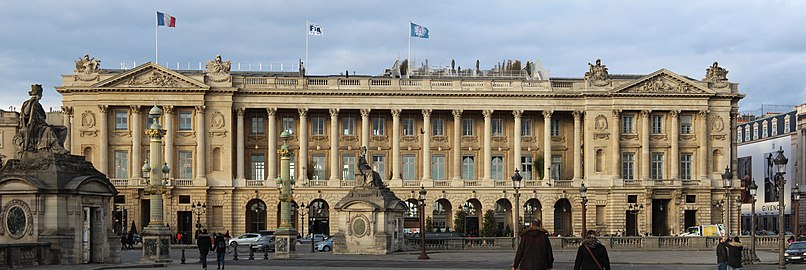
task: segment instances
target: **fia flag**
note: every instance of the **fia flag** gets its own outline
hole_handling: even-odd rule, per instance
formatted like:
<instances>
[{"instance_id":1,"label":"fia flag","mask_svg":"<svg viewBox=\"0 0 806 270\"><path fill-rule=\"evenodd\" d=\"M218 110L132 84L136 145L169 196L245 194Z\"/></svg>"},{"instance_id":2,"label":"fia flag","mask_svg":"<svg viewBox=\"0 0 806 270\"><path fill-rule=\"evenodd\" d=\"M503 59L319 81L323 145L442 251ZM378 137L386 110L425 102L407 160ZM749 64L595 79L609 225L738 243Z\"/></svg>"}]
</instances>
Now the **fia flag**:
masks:
<instances>
[{"instance_id":1,"label":"fia flag","mask_svg":"<svg viewBox=\"0 0 806 270\"><path fill-rule=\"evenodd\" d=\"M308 27L308 35L315 36L319 36L323 35L322 28L320 25L315 24L311 23Z\"/></svg>"},{"instance_id":2,"label":"fia flag","mask_svg":"<svg viewBox=\"0 0 806 270\"><path fill-rule=\"evenodd\" d=\"M411 37L425 38L429 38L429 31L426 27L413 23L410 22L410 29L411 29L410 33Z\"/></svg>"},{"instance_id":3,"label":"fia flag","mask_svg":"<svg viewBox=\"0 0 806 270\"><path fill-rule=\"evenodd\" d=\"M157 12L157 26L175 27L176 19L176 18L167 14L159 12Z\"/></svg>"}]
</instances>

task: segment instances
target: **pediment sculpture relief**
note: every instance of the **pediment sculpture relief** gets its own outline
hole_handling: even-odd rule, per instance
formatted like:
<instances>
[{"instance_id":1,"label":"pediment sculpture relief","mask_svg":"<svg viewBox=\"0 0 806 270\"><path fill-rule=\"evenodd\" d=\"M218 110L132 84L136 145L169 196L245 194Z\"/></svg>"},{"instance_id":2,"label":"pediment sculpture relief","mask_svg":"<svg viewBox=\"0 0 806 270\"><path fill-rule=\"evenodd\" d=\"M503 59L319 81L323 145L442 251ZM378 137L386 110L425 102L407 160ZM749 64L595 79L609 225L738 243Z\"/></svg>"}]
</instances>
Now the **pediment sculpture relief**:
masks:
<instances>
[{"instance_id":1,"label":"pediment sculpture relief","mask_svg":"<svg viewBox=\"0 0 806 270\"><path fill-rule=\"evenodd\" d=\"M93 81L99 78L100 65L101 61L94 58L90 58L86 53L83 57L75 61L74 79L77 81Z\"/></svg>"},{"instance_id":2,"label":"pediment sculpture relief","mask_svg":"<svg viewBox=\"0 0 806 270\"><path fill-rule=\"evenodd\" d=\"M595 65L588 62L589 67L589 71L585 73L585 78L591 85L598 86L606 86L610 84L611 80L606 65L602 65L600 59L596 59Z\"/></svg>"},{"instance_id":3,"label":"pediment sculpture relief","mask_svg":"<svg viewBox=\"0 0 806 270\"><path fill-rule=\"evenodd\" d=\"M658 77L651 78L637 85L630 88L624 92L639 93L702 93L704 92L693 86L673 79L667 76L656 76Z\"/></svg>"},{"instance_id":4,"label":"pediment sculpture relief","mask_svg":"<svg viewBox=\"0 0 806 270\"><path fill-rule=\"evenodd\" d=\"M168 74L161 72L155 70L149 73L146 73L139 76L135 76L131 77L123 82L124 85L131 87L143 86L148 87L177 87L181 84L172 76Z\"/></svg>"},{"instance_id":5,"label":"pediment sculpture relief","mask_svg":"<svg viewBox=\"0 0 806 270\"><path fill-rule=\"evenodd\" d=\"M206 76L210 81L217 82L223 82L230 81L231 79L230 71L231 67L231 61L222 61L221 55L216 55L215 59L207 63L205 72Z\"/></svg>"}]
</instances>

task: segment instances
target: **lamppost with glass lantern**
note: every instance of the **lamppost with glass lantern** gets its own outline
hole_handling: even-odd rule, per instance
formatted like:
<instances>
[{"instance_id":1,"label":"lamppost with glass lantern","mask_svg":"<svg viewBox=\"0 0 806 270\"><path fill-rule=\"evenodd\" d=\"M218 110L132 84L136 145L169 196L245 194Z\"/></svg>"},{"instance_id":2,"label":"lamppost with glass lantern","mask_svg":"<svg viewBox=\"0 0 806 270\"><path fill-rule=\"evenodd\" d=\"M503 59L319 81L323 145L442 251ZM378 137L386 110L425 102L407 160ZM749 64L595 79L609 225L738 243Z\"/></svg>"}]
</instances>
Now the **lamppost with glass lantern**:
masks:
<instances>
[{"instance_id":1,"label":"lamppost with glass lantern","mask_svg":"<svg viewBox=\"0 0 806 270\"><path fill-rule=\"evenodd\" d=\"M626 232L624 233L628 236L639 236L638 227L639 227L638 222L639 213L644 209L644 205L643 204L633 203L628 203L627 210L630 212L634 219L634 229L635 229L634 233L632 232Z\"/></svg>"},{"instance_id":2,"label":"lamppost with glass lantern","mask_svg":"<svg viewBox=\"0 0 806 270\"><path fill-rule=\"evenodd\" d=\"M149 110L149 116L152 120L152 124L145 134L150 138L149 151L150 156L146 159L142 168L143 176L149 184L144 189L144 193L150 196L150 218L149 225L143 229L143 253L142 260L146 262L171 262L170 251L171 230L164 224L163 209L163 196L167 191L167 175L170 170L167 163L163 162L162 138L166 134L166 130L162 129L159 120L164 112L156 105ZM161 171L158 169L159 164L164 164Z\"/></svg>"},{"instance_id":3,"label":"lamppost with glass lantern","mask_svg":"<svg viewBox=\"0 0 806 270\"><path fill-rule=\"evenodd\" d=\"M196 235L197 237L200 233L202 226L200 221L200 217L206 213L206 203L197 202L196 204L191 204L191 208L193 215L194 213L197 217L196 224L195 226L197 230L196 231Z\"/></svg>"},{"instance_id":4,"label":"lamppost with glass lantern","mask_svg":"<svg viewBox=\"0 0 806 270\"><path fill-rule=\"evenodd\" d=\"M731 225L730 227L731 219L730 202L731 200L729 194L731 186L731 181L733 177L733 174L729 166L726 166L724 173L722 174L723 186L725 193L725 203L724 207L725 217L726 235L729 235L731 231Z\"/></svg>"},{"instance_id":5,"label":"lamppost with glass lantern","mask_svg":"<svg viewBox=\"0 0 806 270\"><path fill-rule=\"evenodd\" d=\"M585 187L584 182L582 182L579 189L580 195L582 199L582 214L581 237L584 239L586 236L586 214L587 208L586 210L586 205L588 201L587 196L587 187Z\"/></svg>"},{"instance_id":6,"label":"lamppost with glass lantern","mask_svg":"<svg viewBox=\"0 0 806 270\"><path fill-rule=\"evenodd\" d=\"M298 212L301 217L300 222L301 220L300 227L300 231L301 229L300 235L304 237L305 236L304 231L305 233L304 228L306 212L305 209L307 209L304 203L301 203L298 209L299 210Z\"/></svg>"},{"instance_id":7,"label":"lamppost with glass lantern","mask_svg":"<svg viewBox=\"0 0 806 270\"><path fill-rule=\"evenodd\" d=\"M275 259L291 259L295 251L296 235L296 229L292 227L291 206L293 199L293 193L292 186L295 182L290 173L290 161L292 153L287 142L291 135L287 130L281 133L280 137L283 142L283 144L277 152L281 157L280 168L281 176L277 179L278 195L280 202L280 224L275 234Z\"/></svg>"},{"instance_id":8,"label":"lamppost with glass lantern","mask_svg":"<svg viewBox=\"0 0 806 270\"><path fill-rule=\"evenodd\" d=\"M419 211L420 225L421 247L421 252L418 259L422 260L426 259L430 259L426 252L425 233L425 214L424 216L425 211L425 207L426 195L427 191L424 188L424 186L421 186L421 190L419 192Z\"/></svg>"},{"instance_id":9,"label":"lamppost with glass lantern","mask_svg":"<svg viewBox=\"0 0 806 270\"><path fill-rule=\"evenodd\" d=\"M785 187L786 181L784 177L788 160L784 155L781 147L778 152L778 154L773 161L775 168L775 182L778 193L779 205L779 217L778 221L779 237L779 264L778 269L786 269L785 254L785 248L786 244L784 226L784 209L785 205L784 201Z\"/></svg>"},{"instance_id":10,"label":"lamppost with glass lantern","mask_svg":"<svg viewBox=\"0 0 806 270\"><path fill-rule=\"evenodd\" d=\"M794 215L794 226L793 231L795 239L797 240L799 236L799 202L800 196L799 185L797 184L793 187L792 192L792 194L794 210L795 214Z\"/></svg>"},{"instance_id":11,"label":"lamppost with glass lantern","mask_svg":"<svg viewBox=\"0 0 806 270\"><path fill-rule=\"evenodd\" d=\"M512 177L513 186L515 193L514 195L515 199L515 215L514 219L515 219L514 233L513 235L515 239L515 246L517 246L519 241L519 232L521 227L520 216L519 210L521 206L519 202L520 195L519 190L521 187L521 180L523 179L519 172L518 168L515 168L515 171Z\"/></svg>"},{"instance_id":12,"label":"lamppost with glass lantern","mask_svg":"<svg viewBox=\"0 0 806 270\"><path fill-rule=\"evenodd\" d=\"M748 187L752 198L751 205L751 223L750 227L751 235L751 246L750 244L751 256L752 262L758 262L759 260L755 252L756 232L756 226L757 228L756 219L755 208L756 202L756 198L758 187L754 179L753 179Z\"/></svg>"}]
</instances>

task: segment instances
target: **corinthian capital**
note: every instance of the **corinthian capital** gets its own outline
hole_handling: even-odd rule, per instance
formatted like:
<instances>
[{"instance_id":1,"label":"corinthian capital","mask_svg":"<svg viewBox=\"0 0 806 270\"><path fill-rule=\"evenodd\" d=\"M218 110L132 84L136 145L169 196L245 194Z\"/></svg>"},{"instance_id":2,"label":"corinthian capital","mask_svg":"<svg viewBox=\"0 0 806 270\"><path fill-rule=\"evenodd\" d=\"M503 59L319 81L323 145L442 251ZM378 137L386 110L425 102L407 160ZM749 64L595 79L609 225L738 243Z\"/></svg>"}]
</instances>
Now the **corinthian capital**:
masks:
<instances>
[{"instance_id":1,"label":"corinthian capital","mask_svg":"<svg viewBox=\"0 0 806 270\"><path fill-rule=\"evenodd\" d=\"M432 110L433 109L422 109L422 113L424 118L429 118L431 116Z\"/></svg>"},{"instance_id":2,"label":"corinthian capital","mask_svg":"<svg viewBox=\"0 0 806 270\"><path fill-rule=\"evenodd\" d=\"M399 117L402 111L401 109L392 109L391 112L392 116L395 117Z\"/></svg>"},{"instance_id":3,"label":"corinthian capital","mask_svg":"<svg viewBox=\"0 0 806 270\"><path fill-rule=\"evenodd\" d=\"M333 117L337 117L339 112L339 109L337 108L333 108L329 109L330 116Z\"/></svg>"},{"instance_id":4,"label":"corinthian capital","mask_svg":"<svg viewBox=\"0 0 806 270\"><path fill-rule=\"evenodd\" d=\"M551 117L553 113L553 111L551 110L544 110L542 113L544 117L545 118L547 119Z\"/></svg>"},{"instance_id":5,"label":"corinthian capital","mask_svg":"<svg viewBox=\"0 0 806 270\"><path fill-rule=\"evenodd\" d=\"M494 111L495 110L483 110L482 113L484 118L490 118L492 115Z\"/></svg>"},{"instance_id":6,"label":"corinthian capital","mask_svg":"<svg viewBox=\"0 0 806 270\"><path fill-rule=\"evenodd\" d=\"M512 113L515 119L516 118L521 118L524 111L522 110L513 110Z\"/></svg>"},{"instance_id":7,"label":"corinthian capital","mask_svg":"<svg viewBox=\"0 0 806 270\"><path fill-rule=\"evenodd\" d=\"M361 109L360 112L361 117L364 118L369 117L371 110L369 109Z\"/></svg>"},{"instance_id":8,"label":"corinthian capital","mask_svg":"<svg viewBox=\"0 0 806 270\"><path fill-rule=\"evenodd\" d=\"M461 118L463 111L464 110L458 109L454 109L452 112L454 118Z\"/></svg>"}]
</instances>

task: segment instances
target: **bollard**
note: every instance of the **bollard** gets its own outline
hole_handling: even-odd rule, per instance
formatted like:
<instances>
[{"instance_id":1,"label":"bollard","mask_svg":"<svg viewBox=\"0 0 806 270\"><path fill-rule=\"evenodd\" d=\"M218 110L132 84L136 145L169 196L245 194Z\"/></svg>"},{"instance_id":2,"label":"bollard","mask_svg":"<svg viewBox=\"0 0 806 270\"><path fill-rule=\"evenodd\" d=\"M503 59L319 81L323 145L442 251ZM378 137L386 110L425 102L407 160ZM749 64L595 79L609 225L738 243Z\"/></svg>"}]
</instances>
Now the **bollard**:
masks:
<instances>
[{"instance_id":1,"label":"bollard","mask_svg":"<svg viewBox=\"0 0 806 270\"><path fill-rule=\"evenodd\" d=\"M180 258L181 262L180 264L186 264L185 250L184 246L182 249L181 260Z\"/></svg>"},{"instance_id":2,"label":"bollard","mask_svg":"<svg viewBox=\"0 0 806 270\"><path fill-rule=\"evenodd\" d=\"M250 245L249 250L249 256L248 260L254 260L254 252L252 248L251 247Z\"/></svg>"},{"instance_id":3,"label":"bollard","mask_svg":"<svg viewBox=\"0 0 806 270\"><path fill-rule=\"evenodd\" d=\"M234 255L233 256L233 260L239 260L238 257L238 251L237 247L239 246L235 245L233 246L234 252L233 250Z\"/></svg>"},{"instance_id":4,"label":"bollard","mask_svg":"<svg viewBox=\"0 0 806 270\"><path fill-rule=\"evenodd\" d=\"M268 260L268 248L266 247L264 247L264 260Z\"/></svg>"}]
</instances>

